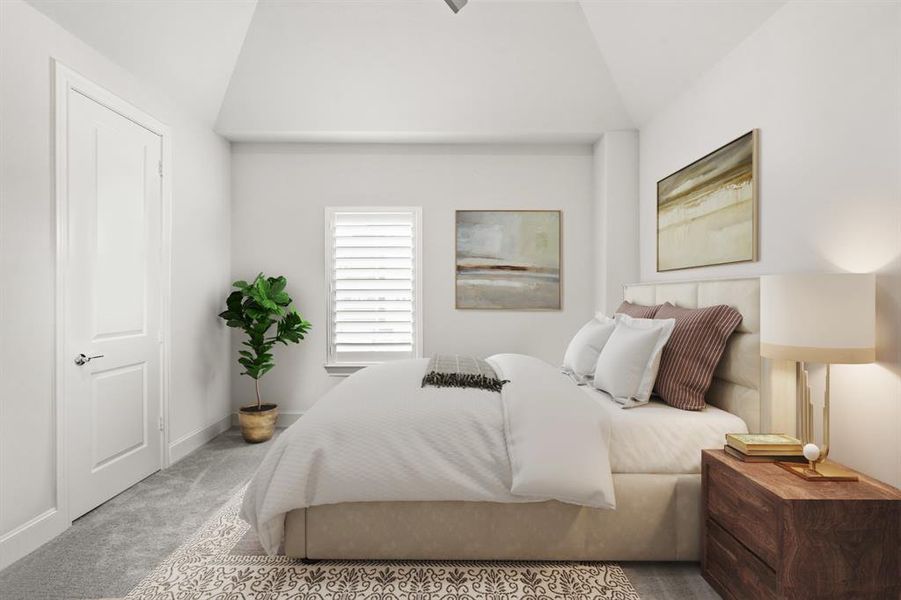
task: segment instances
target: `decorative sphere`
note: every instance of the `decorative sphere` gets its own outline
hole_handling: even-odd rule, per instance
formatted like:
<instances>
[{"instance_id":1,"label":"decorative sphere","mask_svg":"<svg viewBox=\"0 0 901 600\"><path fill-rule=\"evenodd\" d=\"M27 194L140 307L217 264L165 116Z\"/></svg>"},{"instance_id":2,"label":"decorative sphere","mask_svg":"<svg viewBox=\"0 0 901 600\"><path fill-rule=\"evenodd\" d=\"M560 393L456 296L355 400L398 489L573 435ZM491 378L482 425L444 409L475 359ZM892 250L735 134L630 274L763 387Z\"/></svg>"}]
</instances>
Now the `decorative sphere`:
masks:
<instances>
[{"instance_id":1,"label":"decorative sphere","mask_svg":"<svg viewBox=\"0 0 901 600\"><path fill-rule=\"evenodd\" d=\"M806 459L810 461L815 461L819 458L820 454L820 450L817 445L811 443L807 443L803 448L803 454Z\"/></svg>"}]
</instances>

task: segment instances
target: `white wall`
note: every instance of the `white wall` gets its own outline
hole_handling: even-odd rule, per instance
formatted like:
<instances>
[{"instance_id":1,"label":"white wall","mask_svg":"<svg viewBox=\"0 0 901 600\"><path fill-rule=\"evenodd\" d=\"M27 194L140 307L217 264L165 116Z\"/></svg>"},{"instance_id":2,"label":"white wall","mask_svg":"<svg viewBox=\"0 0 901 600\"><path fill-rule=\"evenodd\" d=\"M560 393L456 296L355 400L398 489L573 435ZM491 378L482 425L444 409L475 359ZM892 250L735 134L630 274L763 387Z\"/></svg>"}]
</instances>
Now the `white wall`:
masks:
<instances>
[{"instance_id":1,"label":"white wall","mask_svg":"<svg viewBox=\"0 0 901 600\"><path fill-rule=\"evenodd\" d=\"M282 412L293 413L304 410L340 379L327 376L323 368L326 355L326 293L323 252L324 206L366 205L417 205L423 208L423 309L424 355L438 352L485 355L501 352L522 352L559 363L568 340L594 312L591 260L592 147L570 146L288 145L234 144L232 170L233 192L233 277L253 277L258 271L286 276L298 309L314 324L310 335L298 346L276 349L276 368L261 381L266 399L280 404ZM562 311L531 312L454 310L454 209L563 209L563 307ZM252 401L252 383L234 367L232 388L235 405Z\"/></svg>"},{"instance_id":2,"label":"white wall","mask_svg":"<svg viewBox=\"0 0 901 600\"><path fill-rule=\"evenodd\" d=\"M791 2L774 14L767 22L640 131L640 209L641 275L643 280L686 279L800 271L875 271L878 275L878 364L834 367L831 456L882 480L901 486L901 254L901 6L897 3L865 3ZM655 273L655 182L752 128L760 128L760 261L755 263L664 273Z\"/></svg>"},{"instance_id":3,"label":"white wall","mask_svg":"<svg viewBox=\"0 0 901 600\"><path fill-rule=\"evenodd\" d=\"M52 194L52 134L51 57L56 59L171 126L173 134L173 286L172 419L170 433L173 441L213 423L228 423L227 333L214 315L229 279L229 144L191 118L165 98L151 90L28 5L18 0L0 1L0 235L0 440L0 569L68 526L67 514L56 510L56 430L53 389L54 307L54 201ZM182 440L182 451L191 445L191 438Z\"/></svg>"},{"instance_id":4,"label":"white wall","mask_svg":"<svg viewBox=\"0 0 901 600\"><path fill-rule=\"evenodd\" d=\"M594 232L594 260L595 308L607 314L612 314L623 300L623 285L639 281L638 188L638 132L634 130L607 132L594 146L594 199L593 210Z\"/></svg>"}]
</instances>

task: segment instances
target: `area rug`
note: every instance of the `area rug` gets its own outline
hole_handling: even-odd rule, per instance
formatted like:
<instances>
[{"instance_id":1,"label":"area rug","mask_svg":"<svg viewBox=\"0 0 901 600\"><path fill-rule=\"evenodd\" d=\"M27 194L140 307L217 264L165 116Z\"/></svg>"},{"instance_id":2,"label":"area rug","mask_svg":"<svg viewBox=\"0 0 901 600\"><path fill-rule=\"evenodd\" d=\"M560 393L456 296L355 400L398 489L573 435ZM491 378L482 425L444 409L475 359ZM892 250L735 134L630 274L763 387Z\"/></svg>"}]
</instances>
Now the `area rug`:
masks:
<instances>
[{"instance_id":1,"label":"area rug","mask_svg":"<svg viewBox=\"0 0 901 600\"><path fill-rule=\"evenodd\" d=\"M464 600L591 600L595 599L635 600L639 597L621 568L617 564L598 562L499 562L477 561L323 561L307 563L281 556L265 556L256 551L248 525L238 516L243 489L202 526L200 530L155 569L127 595L125 599L180 600Z\"/></svg>"}]
</instances>

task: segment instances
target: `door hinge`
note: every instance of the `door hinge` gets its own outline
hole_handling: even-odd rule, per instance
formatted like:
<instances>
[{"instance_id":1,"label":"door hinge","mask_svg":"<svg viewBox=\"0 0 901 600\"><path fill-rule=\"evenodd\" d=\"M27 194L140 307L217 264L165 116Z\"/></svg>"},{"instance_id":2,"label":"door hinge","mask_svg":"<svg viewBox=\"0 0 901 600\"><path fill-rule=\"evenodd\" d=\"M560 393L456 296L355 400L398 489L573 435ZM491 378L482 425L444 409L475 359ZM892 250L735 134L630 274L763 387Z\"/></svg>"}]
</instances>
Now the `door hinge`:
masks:
<instances>
[{"instance_id":1,"label":"door hinge","mask_svg":"<svg viewBox=\"0 0 901 600\"><path fill-rule=\"evenodd\" d=\"M159 175L162 179L163 173L163 164L161 160L158 163L158 169Z\"/></svg>"},{"instance_id":2,"label":"door hinge","mask_svg":"<svg viewBox=\"0 0 901 600\"><path fill-rule=\"evenodd\" d=\"M164 420L162 416L159 419L159 430L162 431L164 430Z\"/></svg>"}]
</instances>

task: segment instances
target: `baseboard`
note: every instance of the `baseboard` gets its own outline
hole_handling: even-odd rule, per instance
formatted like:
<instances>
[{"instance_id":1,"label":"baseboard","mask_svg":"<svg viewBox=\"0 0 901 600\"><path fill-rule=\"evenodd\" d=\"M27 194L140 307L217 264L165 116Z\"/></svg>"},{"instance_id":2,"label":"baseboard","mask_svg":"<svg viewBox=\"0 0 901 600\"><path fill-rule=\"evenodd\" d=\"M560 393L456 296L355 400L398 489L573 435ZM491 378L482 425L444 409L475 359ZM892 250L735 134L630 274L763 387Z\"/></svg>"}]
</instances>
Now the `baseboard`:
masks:
<instances>
[{"instance_id":1,"label":"baseboard","mask_svg":"<svg viewBox=\"0 0 901 600\"><path fill-rule=\"evenodd\" d=\"M63 513L54 507L0 537L0 571L29 554L67 529L71 524Z\"/></svg>"},{"instance_id":2,"label":"baseboard","mask_svg":"<svg viewBox=\"0 0 901 600\"><path fill-rule=\"evenodd\" d=\"M286 428L290 426L295 422L303 415L303 411L281 412L279 414L277 425L278 428ZM233 413L231 419L232 426L238 426L239 424L237 413Z\"/></svg>"},{"instance_id":3,"label":"baseboard","mask_svg":"<svg viewBox=\"0 0 901 600\"><path fill-rule=\"evenodd\" d=\"M169 445L169 464L170 466L205 444L221 433L229 429L232 425L231 414L216 421L209 425L194 431L180 438Z\"/></svg>"}]
</instances>

